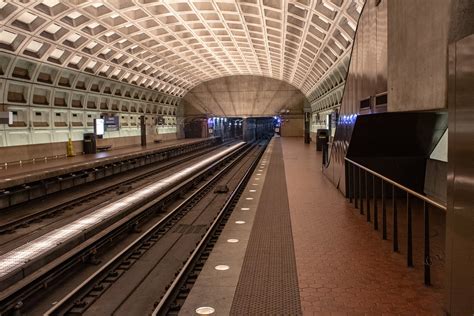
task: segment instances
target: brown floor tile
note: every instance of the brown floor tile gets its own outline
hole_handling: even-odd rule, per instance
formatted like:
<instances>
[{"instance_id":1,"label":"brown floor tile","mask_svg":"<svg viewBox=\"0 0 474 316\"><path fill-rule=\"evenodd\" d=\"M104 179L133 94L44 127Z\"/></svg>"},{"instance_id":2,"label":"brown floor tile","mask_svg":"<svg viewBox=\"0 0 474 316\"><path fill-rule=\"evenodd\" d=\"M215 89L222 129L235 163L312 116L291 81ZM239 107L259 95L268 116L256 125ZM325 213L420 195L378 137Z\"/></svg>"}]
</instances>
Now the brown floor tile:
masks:
<instances>
[{"instance_id":1,"label":"brown floor tile","mask_svg":"<svg viewBox=\"0 0 474 316\"><path fill-rule=\"evenodd\" d=\"M444 233L442 216L435 217L433 251L439 262L433 266L434 286L429 288L423 285L422 265L418 264L413 268L406 268L404 253L405 238L402 231L400 237L401 253L391 252L391 242L381 240L379 232L374 231L372 227L321 172L320 155L316 153L314 144L305 145L302 138L281 138L287 182L293 234L302 308L305 315L332 315L332 313L375 315L389 314L406 315L441 315L443 303L442 283L443 239ZM414 211L414 229L415 235L414 246L415 262L420 264L422 233L420 216ZM405 227L405 219L401 210L400 219L400 227ZM391 219L387 224L390 228Z\"/></svg>"}]
</instances>

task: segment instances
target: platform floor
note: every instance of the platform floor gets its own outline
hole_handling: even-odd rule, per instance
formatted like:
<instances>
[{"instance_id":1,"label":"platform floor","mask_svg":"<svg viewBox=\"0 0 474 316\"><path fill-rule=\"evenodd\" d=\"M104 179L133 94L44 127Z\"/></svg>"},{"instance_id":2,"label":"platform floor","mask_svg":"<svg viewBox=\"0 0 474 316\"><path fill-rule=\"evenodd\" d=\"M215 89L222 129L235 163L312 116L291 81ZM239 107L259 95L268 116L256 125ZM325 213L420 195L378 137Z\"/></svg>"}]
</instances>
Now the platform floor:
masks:
<instances>
[{"instance_id":1,"label":"platform floor","mask_svg":"<svg viewBox=\"0 0 474 316\"><path fill-rule=\"evenodd\" d=\"M382 240L365 220L321 172L321 156L315 151L314 144L305 145L302 138L274 138L261 165L246 188L247 193L256 188L254 199L248 200L249 193L243 195L206 264L181 311L182 315L193 313L198 307L207 306L214 307L216 315L238 314L255 315L350 315L378 314L395 315L442 315L443 293L440 286L427 287L423 286L421 265L414 269L406 267L403 254L391 252L391 242ZM290 306L275 308L283 295ZM216 271L217 265L227 265L231 267L224 271ZM237 239L236 247L229 243L229 238ZM235 225L237 219L244 220L243 225ZM289 282L293 277L297 273L297 281ZM287 198L281 196L287 190Z\"/></svg>"},{"instance_id":2,"label":"platform floor","mask_svg":"<svg viewBox=\"0 0 474 316\"><path fill-rule=\"evenodd\" d=\"M167 141L156 144L150 144L146 146L132 146L124 148L114 149L108 151L100 152L96 154L80 155L73 157L54 159L45 161L41 160L34 163L29 163L21 165L17 164L5 168L3 165L0 171L0 189L11 185L19 185L23 178L34 178L31 180L36 181L44 175L51 173L66 173L70 169L75 169L71 171L76 171L82 167L86 168L95 163L101 163L106 160L127 158L136 155L142 155L147 152L151 152L168 147L182 145L202 141L206 139L182 139Z\"/></svg>"},{"instance_id":3,"label":"platform floor","mask_svg":"<svg viewBox=\"0 0 474 316\"><path fill-rule=\"evenodd\" d=\"M443 292L439 287L428 288L423 285L421 269L410 269L406 267L405 256L391 252L391 242L383 241L359 213L321 172L321 155L314 152L314 146L303 145L303 139L281 138L288 191L301 301L304 315L322 312L345 312L351 315L355 313L377 313L423 315L442 315Z\"/></svg>"}]
</instances>

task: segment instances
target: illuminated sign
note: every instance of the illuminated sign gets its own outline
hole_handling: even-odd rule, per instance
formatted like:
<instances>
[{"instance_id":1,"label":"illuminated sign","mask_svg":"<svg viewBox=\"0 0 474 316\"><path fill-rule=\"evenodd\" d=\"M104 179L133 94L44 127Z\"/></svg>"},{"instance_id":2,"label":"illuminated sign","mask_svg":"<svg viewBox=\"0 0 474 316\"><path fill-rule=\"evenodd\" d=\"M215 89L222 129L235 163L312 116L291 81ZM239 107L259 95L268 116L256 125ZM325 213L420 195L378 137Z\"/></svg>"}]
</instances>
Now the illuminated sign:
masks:
<instances>
[{"instance_id":1,"label":"illuminated sign","mask_svg":"<svg viewBox=\"0 0 474 316\"><path fill-rule=\"evenodd\" d=\"M104 134L105 129L104 128L104 119L94 119L94 133L98 136L103 136Z\"/></svg>"}]
</instances>

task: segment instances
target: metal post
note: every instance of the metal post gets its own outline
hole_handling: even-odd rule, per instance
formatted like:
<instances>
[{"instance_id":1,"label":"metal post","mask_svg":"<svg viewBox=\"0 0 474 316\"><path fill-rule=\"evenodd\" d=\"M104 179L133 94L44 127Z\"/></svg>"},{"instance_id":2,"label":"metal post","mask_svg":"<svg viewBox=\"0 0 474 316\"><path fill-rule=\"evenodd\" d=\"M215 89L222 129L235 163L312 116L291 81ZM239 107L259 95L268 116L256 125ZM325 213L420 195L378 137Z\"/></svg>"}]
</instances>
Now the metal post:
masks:
<instances>
[{"instance_id":1,"label":"metal post","mask_svg":"<svg viewBox=\"0 0 474 316\"><path fill-rule=\"evenodd\" d=\"M353 196L353 189L351 185L352 184L351 177L351 169L349 164L346 160L345 162L346 170L347 170L348 180L347 179L348 186L347 184L349 198L349 202L352 203Z\"/></svg>"},{"instance_id":2,"label":"metal post","mask_svg":"<svg viewBox=\"0 0 474 316\"><path fill-rule=\"evenodd\" d=\"M354 196L354 205L357 210L358 207L358 189L356 185L356 167L354 164L353 169L353 179Z\"/></svg>"},{"instance_id":3,"label":"metal post","mask_svg":"<svg viewBox=\"0 0 474 316\"><path fill-rule=\"evenodd\" d=\"M386 240L387 238L387 231L386 214L386 210L385 191L385 183L383 179L381 179L381 189L382 209L382 236L383 240Z\"/></svg>"},{"instance_id":4,"label":"metal post","mask_svg":"<svg viewBox=\"0 0 474 316\"><path fill-rule=\"evenodd\" d=\"M369 172L365 171L365 195L366 199L367 213L367 222L369 222L371 221L370 206L370 199L368 187L368 173Z\"/></svg>"},{"instance_id":5,"label":"metal post","mask_svg":"<svg viewBox=\"0 0 474 316\"><path fill-rule=\"evenodd\" d=\"M411 200L408 191L406 196L407 202L407 266L409 267L413 267L413 262L412 235L412 215Z\"/></svg>"},{"instance_id":6,"label":"metal post","mask_svg":"<svg viewBox=\"0 0 474 316\"><path fill-rule=\"evenodd\" d=\"M428 286L432 285L431 284L431 275L430 270L432 262L431 263L430 252L430 240L429 217L429 209L427 204L424 200L423 204L424 214L424 284Z\"/></svg>"},{"instance_id":7,"label":"metal post","mask_svg":"<svg viewBox=\"0 0 474 316\"><path fill-rule=\"evenodd\" d=\"M398 243L398 217L397 213L396 194L396 188L394 184L392 187L392 192L393 212L393 230L392 228L393 234L393 250L394 252L398 252L399 248Z\"/></svg>"},{"instance_id":8,"label":"metal post","mask_svg":"<svg viewBox=\"0 0 474 316\"><path fill-rule=\"evenodd\" d=\"M377 230L378 230L378 210L376 194L376 180L375 175L372 176L373 184L373 196L374 214L374 229Z\"/></svg>"},{"instance_id":9,"label":"metal post","mask_svg":"<svg viewBox=\"0 0 474 316\"><path fill-rule=\"evenodd\" d=\"M364 214L364 205L363 196L362 191L363 193L362 186L362 172L360 167L359 169L359 184L360 202L360 214Z\"/></svg>"}]
</instances>

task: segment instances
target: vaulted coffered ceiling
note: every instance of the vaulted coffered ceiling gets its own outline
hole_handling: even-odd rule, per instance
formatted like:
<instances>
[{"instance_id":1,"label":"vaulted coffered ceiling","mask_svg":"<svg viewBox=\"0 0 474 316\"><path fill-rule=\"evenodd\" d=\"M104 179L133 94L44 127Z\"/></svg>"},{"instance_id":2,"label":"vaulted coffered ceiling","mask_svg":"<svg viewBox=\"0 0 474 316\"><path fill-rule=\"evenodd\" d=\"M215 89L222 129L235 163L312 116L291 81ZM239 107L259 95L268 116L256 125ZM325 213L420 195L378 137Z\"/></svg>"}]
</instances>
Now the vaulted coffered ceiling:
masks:
<instances>
[{"instance_id":1,"label":"vaulted coffered ceiling","mask_svg":"<svg viewBox=\"0 0 474 316\"><path fill-rule=\"evenodd\" d=\"M24 0L0 1L0 51L35 59L40 61L154 89L181 97L200 83L216 78L234 75L258 75L286 81L309 96L316 86L338 63L350 49L363 0L177 0L105 0L101 1L75 0L66 1L52 0L32 1Z\"/></svg>"}]
</instances>

